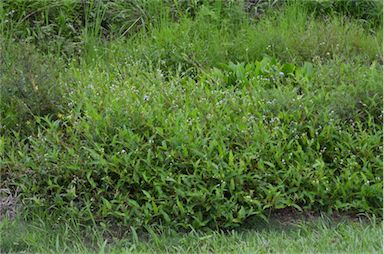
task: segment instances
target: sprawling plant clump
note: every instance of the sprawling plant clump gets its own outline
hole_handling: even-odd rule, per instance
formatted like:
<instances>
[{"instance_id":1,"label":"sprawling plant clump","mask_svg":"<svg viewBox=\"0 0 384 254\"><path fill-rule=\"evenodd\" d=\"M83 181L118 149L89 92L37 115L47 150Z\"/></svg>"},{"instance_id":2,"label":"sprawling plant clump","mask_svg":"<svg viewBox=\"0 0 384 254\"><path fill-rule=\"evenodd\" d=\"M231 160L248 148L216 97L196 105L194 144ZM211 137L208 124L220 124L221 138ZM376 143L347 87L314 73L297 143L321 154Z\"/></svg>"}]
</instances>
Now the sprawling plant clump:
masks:
<instances>
[{"instance_id":1,"label":"sprawling plant clump","mask_svg":"<svg viewBox=\"0 0 384 254\"><path fill-rule=\"evenodd\" d=\"M107 69L100 67L90 71L89 76L78 72L78 102L71 113L54 122L46 117L38 135L17 144L7 154L15 163L7 163L5 167L18 176L17 185L28 199L28 207L40 207L55 213L77 216L85 220L104 221L107 217L113 221L133 225L164 223L179 227L232 227L240 224L251 215L263 215L264 210L291 207L299 209L348 211L380 214L382 202L382 162L380 158L382 137L381 127L382 115L378 115L381 105L380 71L377 66L362 69L355 77L359 79L368 74L367 78L359 80L356 85L342 83L335 87L315 87L316 78L309 73L308 66L300 67L265 60L246 67L229 65L229 71L215 70L200 77L200 81L177 77L165 82L160 72L142 73L138 67L120 64ZM118 70L124 73L137 73L136 76L124 77ZM353 99L344 102L340 97Z\"/></svg>"},{"instance_id":2,"label":"sprawling plant clump","mask_svg":"<svg viewBox=\"0 0 384 254\"><path fill-rule=\"evenodd\" d=\"M61 219L76 218L82 223L99 223L141 228L161 225L176 229L231 228L241 225L250 217L265 218L268 211L286 208L309 211L334 211L355 214L381 215L383 200L382 159L383 123L382 100L382 31L336 17L321 21L310 16L301 5L293 5L265 15L256 21L244 14L237 16L221 7L216 9L197 1L196 9L190 9L187 16L179 15L176 20L164 18L157 26L149 26L128 40L118 40L103 44L96 41L84 48L86 53L80 58L72 56L62 61L51 61L49 57L22 44L15 43L4 56L6 64L2 65L0 78L2 98L0 104L2 135L0 139L0 150L2 154L0 187L18 191L25 215L48 214L50 218ZM60 58L64 49L58 48Z\"/></svg>"}]
</instances>

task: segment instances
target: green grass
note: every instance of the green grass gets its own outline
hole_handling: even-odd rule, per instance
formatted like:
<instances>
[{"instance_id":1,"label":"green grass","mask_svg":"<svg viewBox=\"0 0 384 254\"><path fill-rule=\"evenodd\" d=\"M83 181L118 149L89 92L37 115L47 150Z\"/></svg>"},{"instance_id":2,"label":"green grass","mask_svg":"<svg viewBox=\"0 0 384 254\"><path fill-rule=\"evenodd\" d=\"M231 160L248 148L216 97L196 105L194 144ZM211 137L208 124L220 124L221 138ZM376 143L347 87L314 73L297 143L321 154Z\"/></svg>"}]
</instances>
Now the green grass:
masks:
<instances>
[{"instance_id":1,"label":"green grass","mask_svg":"<svg viewBox=\"0 0 384 254\"><path fill-rule=\"evenodd\" d=\"M53 1L14 1L0 5L1 22L0 61L0 116L1 188L16 194L22 206L19 216L26 219L1 223L3 249L35 252L64 251L73 252L130 250L140 252L201 250L218 252L270 250L293 252L378 252L381 245L379 223L321 220L301 224L289 229L271 224L244 232L249 220L266 219L269 212L284 209L311 212L363 214L381 219L383 206L382 155L383 83L382 22L364 20L378 9L368 13L364 4L353 7L341 3L311 8L301 2L272 5L255 16L234 1L212 4L199 1L182 3L141 1L105 3L93 1L81 6L76 0L60 5ZM130 233L108 243L108 231L129 232L133 230L150 234ZM222 234L222 230L237 230L232 234Z\"/></svg>"},{"instance_id":2,"label":"green grass","mask_svg":"<svg viewBox=\"0 0 384 254\"><path fill-rule=\"evenodd\" d=\"M0 225L1 235L0 244L2 252L63 253L185 253L382 253L382 223L374 220L353 221L349 219L337 220L321 217L309 221L303 220L288 224L281 224L279 220L272 220L267 224L262 224L251 226L246 229L223 232L212 231L208 232L194 232L182 234L170 231L151 233L146 232L141 234L126 232L122 239L116 239L108 236L108 232L91 228L82 229L69 223L53 225L42 221L36 221L32 223L26 223L19 219L11 222L3 221Z\"/></svg>"}]
</instances>

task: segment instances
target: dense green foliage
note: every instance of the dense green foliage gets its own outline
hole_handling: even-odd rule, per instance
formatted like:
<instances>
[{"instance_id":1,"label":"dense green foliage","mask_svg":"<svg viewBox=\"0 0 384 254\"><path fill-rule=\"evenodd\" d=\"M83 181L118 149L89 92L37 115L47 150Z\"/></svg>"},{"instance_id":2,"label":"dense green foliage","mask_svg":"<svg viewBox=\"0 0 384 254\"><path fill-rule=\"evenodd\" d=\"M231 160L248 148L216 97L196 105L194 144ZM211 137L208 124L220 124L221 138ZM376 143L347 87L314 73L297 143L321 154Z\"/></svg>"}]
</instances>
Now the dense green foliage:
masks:
<instances>
[{"instance_id":1,"label":"dense green foliage","mask_svg":"<svg viewBox=\"0 0 384 254\"><path fill-rule=\"evenodd\" d=\"M220 1L204 0L182 0L178 1L170 0L133 0L129 1L119 0L88 0L84 1L72 0L5 0L0 3L0 29L6 40L22 40L40 44L41 48L53 52L61 52L68 55L80 54L83 48L88 42L90 36L110 40L130 36L141 30L150 30L154 27L158 27L164 20L178 20L183 17L195 18L204 8L214 9L219 20L228 19L238 22L246 18L260 18L271 9L279 8L285 5L300 5L312 14L322 17L337 15L362 21L365 25L378 27L382 22L382 0L312 0L308 1L296 0L224 0Z\"/></svg>"},{"instance_id":2,"label":"dense green foliage","mask_svg":"<svg viewBox=\"0 0 384 254\"><path fill-rule=\"evenodd\" d=\"M0 103L0 110L2 118L1 131L10 130L8 129L24 132L28 130L30 126L25 126L26 122L33 121L35 116L55 115L61 111L65 104L63 87L58 84L60 75L58 71L60 67L59 63L51 58L43 58L34 52L34 49L24 45L23 46L11 47L7 48L2 55L2 59L3 63L0 67L0 83L1 81L0 94L1 98Z\"/></svg>"},{"instance_id":3,"label":"dense green foliage","mask_svg":"<svg viewBox=\"0 0 384 254\"><path fill-rule=\"evenodd\" d=\"M317 15L327 15L331 14L340 13L344 14L349 17L361 20L364 22L372 24L377 25L382 23L383 15L383 2L379 0L317 0L313 0L309 1L306 1L306 6Z\"/></svg>"},{"instance_id":4,"label":"dense green foliage","mask_svg":"<svg viewBox=\"0 0 384 254\"><path fill-rule=\"evenodd\" d=\"M196 2L196 11L179 11L178 16L160 16L156 24L150 22L127 39L120 38L108 43L97 38L107 26L103 21L108 12L90 12L84 30L74 29L76 36L63 30L65 41L83 52L81 57L75 57L61 45L43 45L43 40L60 34L59 15L47 13L37 17L28 8L46 9L46 1L5 3L6 8L19 7L17 17L19 27L5 29L6 38L2 44L1 91L1 150L3 154L0 187L19 189L25 214L48 212L53 218L66 219L75 217L86 223L92 222L136 227L164 225L179 229L200 228L234 228L253 216L264 217L267 211L290 207L300 210L331 211L380 215L382 210L382 120L382 24L369 28L357 21L330 16L326 21L312 17L305 7L297 4L285 6L253 20L240 8L207 5ZM159 6L143 0L145 14L161 8L160 13L173 13L172 5ZM68 13L63 13L63 17L76 20L79 4L68 0ZM30 32L36 47L24 42L9 43L8 38L28 40L25 36ZM45 25L53 29L49 37L39 37ZM45 53L37 50L45 47L52 49ZM55 60L55 56L65 56L65 61ZM76 35L83 44L77 48ZM113 15L104 22L114 22ZM24 24L32 18L32 25ZM116 30L124 27L116 23ZM43 23L34 22L41 18Z\"/></svg>"}]
</instances>

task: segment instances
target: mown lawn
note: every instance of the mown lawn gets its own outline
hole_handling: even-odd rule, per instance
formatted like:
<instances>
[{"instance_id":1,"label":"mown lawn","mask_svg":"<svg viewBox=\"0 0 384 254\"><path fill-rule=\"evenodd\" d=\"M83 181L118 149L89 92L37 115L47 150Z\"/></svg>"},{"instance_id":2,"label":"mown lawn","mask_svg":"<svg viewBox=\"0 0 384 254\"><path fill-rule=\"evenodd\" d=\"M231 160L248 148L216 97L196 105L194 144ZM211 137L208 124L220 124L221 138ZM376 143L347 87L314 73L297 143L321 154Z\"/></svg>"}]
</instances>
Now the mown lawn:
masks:
<instances>
[{"instance_id":1,"label":"mown lawn","mask_svg":"<svg viewBox=\"0 0 384 254\"><path fill-rule=\"evenodd\" d=\"M125 237L117 239L110 237L110 233L101 230L87 229L80 230L78 225L48 225L42 221L40 222L27 223L17 220L12 222L2 221L0 225L1 235L0 244L2 252L51 253L165 253L381 253L383 237L382 225L379 221L371 220L331 219L325 216L304 220L296 220L289 223L283 218L270 220L268 224L264 223L247 225L246 229L232 230L228 232L213 231L206 233L201 232L179 233L168 231L142 235L135 233L126 233Z\"/></svg>"}]
</instances>

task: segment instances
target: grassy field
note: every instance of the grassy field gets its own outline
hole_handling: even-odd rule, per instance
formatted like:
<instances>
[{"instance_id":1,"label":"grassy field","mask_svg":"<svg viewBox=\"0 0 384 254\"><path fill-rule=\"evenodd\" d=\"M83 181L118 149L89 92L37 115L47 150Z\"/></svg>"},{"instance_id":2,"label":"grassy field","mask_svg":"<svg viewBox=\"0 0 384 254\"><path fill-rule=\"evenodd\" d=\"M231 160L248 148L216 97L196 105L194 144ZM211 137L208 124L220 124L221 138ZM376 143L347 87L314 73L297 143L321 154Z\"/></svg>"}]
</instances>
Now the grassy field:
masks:
<instances>
[{"instance_id":1,"label":"grassy field","mask_svg":"<svg viewBox=\"0 0 384 254\"><path fill-rule=\"evenodd\" d=\"M0 184L1 251L50 252L302 252L373 253L382 249L383 177L383 88L383 46L382 3L377 1L221 1L25 1L0 2L0 116L1 179ZM288 226L283 223L289 215L271 219L269 214L288 210L296 214L325 214L325 217L300 220ZM349 215L349 220L329 219L330 214ZM359 214L373 219L357 221Z\"/></svg>"},{"instance_id":2,"label":"grassy field","mask_svg":"<svg viewBox=\"0 0 384 254\"><path fill-rule=\"evenodd\" d=\"M79 223L58 224L54 225L41 221L35 221L31 223L25 223L19 220L1 222L0 228L3 232L0 241L3 252L51 253L166 253L382 253L382 225L377 221L342 219L335 220L324 216L307 220L295 220L289 223L282 223L281 218L275 218L266 223L251 224L240 230L233 230L225 232L214 231L208 232L191 232L182 234L172 231L159 231L143 234L124 233L124 237L115 238L111 237L111 233L102 229L88 228L80 228Z\"/></svg>"}]
</instances>

